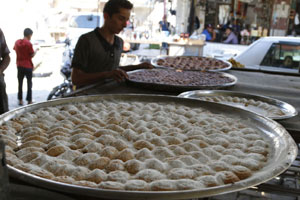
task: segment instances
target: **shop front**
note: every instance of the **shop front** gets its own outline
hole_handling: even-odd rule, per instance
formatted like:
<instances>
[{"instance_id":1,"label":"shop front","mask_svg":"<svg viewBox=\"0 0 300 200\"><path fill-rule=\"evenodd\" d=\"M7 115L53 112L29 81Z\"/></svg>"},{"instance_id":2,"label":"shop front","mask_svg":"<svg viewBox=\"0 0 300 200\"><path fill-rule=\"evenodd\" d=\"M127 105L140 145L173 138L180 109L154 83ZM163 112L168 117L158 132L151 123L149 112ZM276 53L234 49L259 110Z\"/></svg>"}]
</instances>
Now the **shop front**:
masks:
<instances>
[{"instance_id":1,"label":"shop front","mask_svg":"<svg viewBox=\"0 0 300 200\"><path fill-rule=\"evenodd\" d=\"M212 24L216 28L217 36L217 42L220 42L224 40L224 32L227 27L232 27L232 28L236 35L238 35L239 43L244 44L250 44L254 40L262 36L268 36L269 31L272 12L272 1L239 0L235 1L212 1L208 0L206 3L206 9L205 24Z\"/></svg>"},{"instance_id":2,"label":"shop front","mask_svg":"<svg viewBox=\"0 0 300 200\"><path fill-rule=\"evenodd\" d=\"M239 43L244 44L249 44L260 37L267 36L279 36L296 35L299 30L299 0L274 1L268 0L232 0L217 1L207 0L205 6L205 25L212 24L217 33L217 42L221 42L224 38L224 29L230 25L234 31L239 37Z\"/></svg>"}]
</instances>

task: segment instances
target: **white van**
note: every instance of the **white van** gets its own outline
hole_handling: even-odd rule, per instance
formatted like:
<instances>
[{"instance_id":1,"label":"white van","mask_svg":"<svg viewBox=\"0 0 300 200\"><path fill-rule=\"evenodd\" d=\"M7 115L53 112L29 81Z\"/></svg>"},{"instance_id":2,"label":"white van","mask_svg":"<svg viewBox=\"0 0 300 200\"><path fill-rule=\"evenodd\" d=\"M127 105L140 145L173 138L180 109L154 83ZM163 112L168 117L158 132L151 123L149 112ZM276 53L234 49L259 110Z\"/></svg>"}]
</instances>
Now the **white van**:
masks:
<instances>
[{"instance_id":1,"label":"white van","mask_svg":"<svg viewBox=\"0 0 300 200\"><path fill-rule=\"evenodd\" d=\"M89 32L93 30L97 27L101 27L102 26L104 22L102 13L80 13L80 12L70 16L68 23L67 38L71 41L72 47L73 45L75 46L79 37L83 34Z\"/></svg>"}]
</instances>

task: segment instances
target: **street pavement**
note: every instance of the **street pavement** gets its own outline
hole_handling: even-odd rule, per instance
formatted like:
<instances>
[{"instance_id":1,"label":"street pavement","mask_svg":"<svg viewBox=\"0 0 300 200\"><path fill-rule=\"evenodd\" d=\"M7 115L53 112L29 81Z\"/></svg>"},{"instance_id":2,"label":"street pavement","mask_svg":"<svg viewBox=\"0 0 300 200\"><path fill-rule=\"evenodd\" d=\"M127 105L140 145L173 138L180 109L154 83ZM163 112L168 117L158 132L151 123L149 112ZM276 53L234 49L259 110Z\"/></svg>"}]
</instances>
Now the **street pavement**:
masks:
<instances>
[{"instance_id":1,"label":"street pavement","mask_svg":"<svg viewBox=\"0 0 300 200\"><path fill-rule=\"evenodd\" d=\"M63 78L60 73L60 69L62 60L62 56L64 49L63 45L59 44L59 45L48 47L41 47L40 50L33 59L34 65L39 67L34 71L33 84L33 101L37 103L46 101L48 95L54 87L62 83L63 82ZM9 66L5 72L5 79L7 87L6 90L8 95L9 103L9 109L11 110L15 109L19 107L17 97L18 88L17 71L15 53L12 49L11 51L11 62ZM238 45L232 45L216 43L207 43L204 47L204 56L220 57L220 55L230 57L239 52L240 52L248 46ZM149 49L149 45L142 44L139 49L128 53L138 55L141 60L149 60L158 56L163 52L157 49ZM24 106L27 102L25 101L27 89L26 78L23 83L23 96Z\"/></svg>"}]
</instances>

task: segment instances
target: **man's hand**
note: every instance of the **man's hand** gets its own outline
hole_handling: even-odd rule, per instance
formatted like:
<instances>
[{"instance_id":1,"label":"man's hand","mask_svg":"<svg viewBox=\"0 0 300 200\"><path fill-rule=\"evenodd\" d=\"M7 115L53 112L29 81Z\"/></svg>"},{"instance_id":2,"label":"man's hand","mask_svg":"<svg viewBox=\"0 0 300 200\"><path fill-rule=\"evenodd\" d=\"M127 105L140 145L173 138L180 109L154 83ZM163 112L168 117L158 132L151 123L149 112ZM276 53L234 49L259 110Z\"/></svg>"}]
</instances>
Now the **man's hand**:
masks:
<instances>
[{"instance_id":1,"label":"man's hand","mask_svg":"<svg viewBox=\"0 0 300 200\"><path fill-rule=\"evenodd\" d=\"M143 63L137 65L137 69L152 69L155 67L153 65L147 62L143 62Z\"/></svg>"},{"instance_id":2,"label":"man's hand","mask_svg":"<svg viewBox=\"0 0 300 200\"><path fill-rule=\"evenodd\" d=\"M126 80L124 79L128 79L128 76L126 72L121 69L114 69L116 70L112 70L109 74L109 77L112 78L118 82L122 82Z\"/></svg>"}]
</instances>

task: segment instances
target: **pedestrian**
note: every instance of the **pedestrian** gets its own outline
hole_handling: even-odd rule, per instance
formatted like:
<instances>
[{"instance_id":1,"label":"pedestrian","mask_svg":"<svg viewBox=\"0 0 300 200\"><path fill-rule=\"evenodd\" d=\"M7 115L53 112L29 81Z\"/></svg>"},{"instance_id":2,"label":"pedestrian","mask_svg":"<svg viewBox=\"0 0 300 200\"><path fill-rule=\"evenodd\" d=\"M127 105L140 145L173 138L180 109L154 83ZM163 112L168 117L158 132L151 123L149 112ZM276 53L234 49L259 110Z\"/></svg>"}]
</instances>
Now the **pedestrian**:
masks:
<instances>
[{"instance_id":1,"label":"pedestrian","mask_svg":"<svg viewBox=\"0 0 300 200\"><path fill-rule=\"evenodd\" d=\"M223 43L232 44L238 44L238 39L237 37L232 30L232 29L231 27L227 27L225 33L227 37L226 40L223 41Z\"/></svg>"},{"instance_id":2,"label":"pedestrian","mask_svg":"<svg viewBox=\"0 0 300 200\"><path fill-rule=\"evenodd\" d=\"M10 62L10 58L9 54L10 52L6 43L5 37L1 29L0 30L0 96L0 114L2 114L8 111L9 110L8 105L8 99L6 91L6 84L4 78L4 72L5 70L8 66Z\"/></svg>"},{"instance_id":3,"label":"pedestrian","mask_svg":"<svg viewBox=\"0 0 300 200\"><path fill-rule=\"evenodd\" d=\"M27 94L26 99L28 103L28 104L32 104L32 76L34 67L32 61L32 59L35 55L38 49L34 52L33 47L30 41L33 34L33 32L30 28L26 28L24 31L24 38L20 39L15 42L14 49L16 52L16 58L17 66L18 74L17 72L18 84L18 97L19 105L23 105L23 80L25 76L27 80Z\"/></svg>"},{"instance_id":4,"label":"pedestrian","mask_svg":"<svg viewBox=\"0 0 300 200\"><path fill-rule=\"evenodd\" d=\"M128 78L127 71L145 68L154 68L151 64L146 62L137 65L123 66L119 66L121 54L123 49L123 40L116 35L122 31L125 28L130 17L130 13L133 6L128 0L109 0L105 5L103 10L104 22L102 27L97 27L92 31L82 35L79 39L76 45L72 62L72 75L71 75L73 84L80 87L108 79L113 79L119 82L121 82Z\"/></svg>"},{"instance_id":5,"label":"pedestrian","mask_svg":"<svg viewBox=\"0 0 300 200\"><path fill-rule=\"evenodd\" d=\"M165 32L167 32L164 34L168 35L169 33L169 28L170 24L167 20L167 16L165 15L164 15L162 20L160 21L159 22L160 27L160 31Z\"/></svg>"},{"instance_id":6,"label":"pedestrian","mask_svg":"<svg viewBox=\"0 0 300 200\"><path fill-rule=\"evenodd\" d=\"M162 37L164 40L169 36L170 32L170 24L167 20L167 16L165 15L164 15L162 20L160 21L159 22L160 30L162 34ZM166 42L162 42L161 50L168 51L168 43Z\"/></svg>"}]
</instances>

